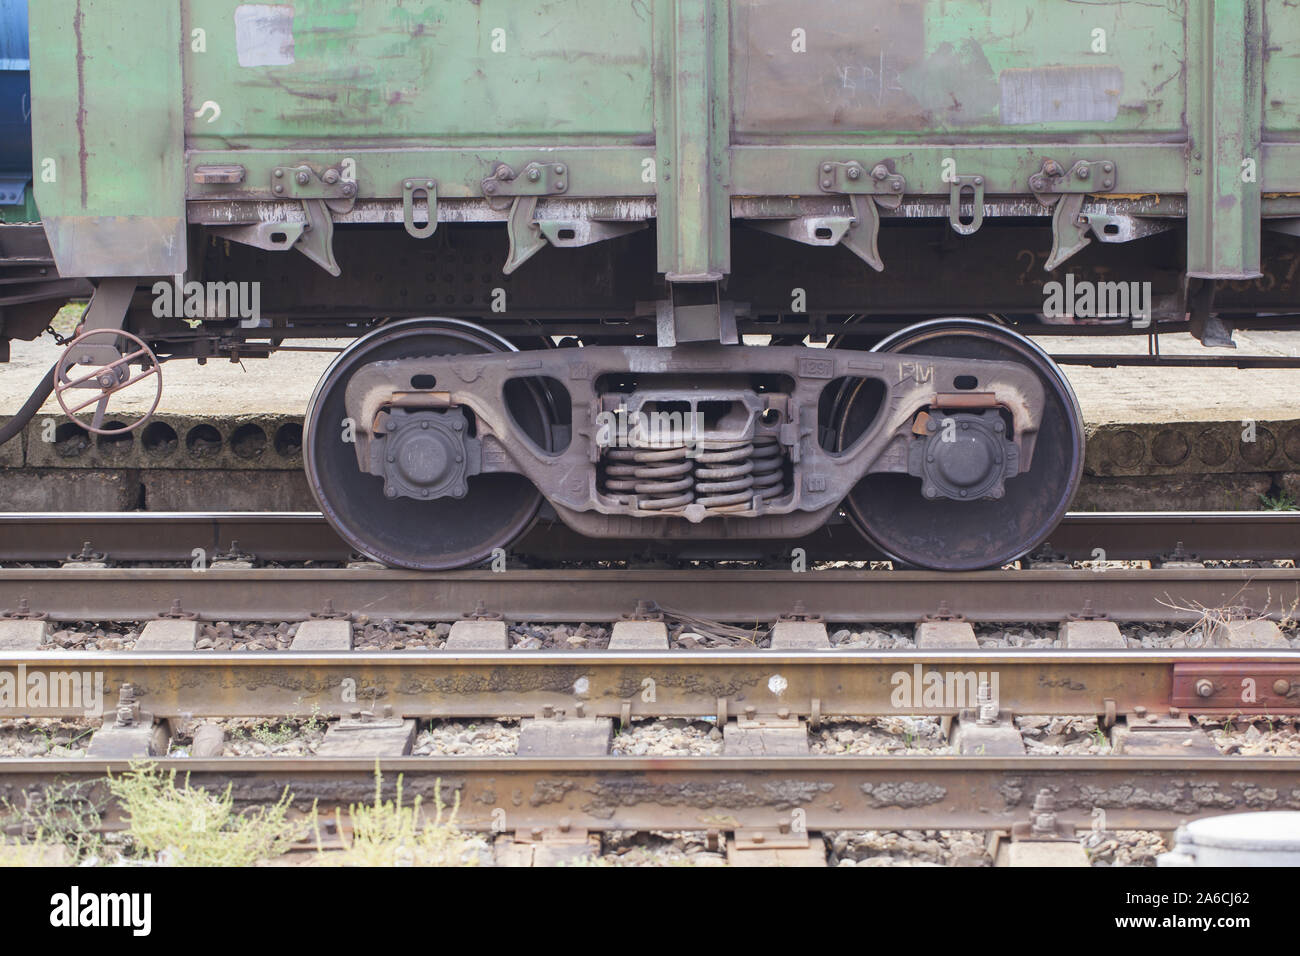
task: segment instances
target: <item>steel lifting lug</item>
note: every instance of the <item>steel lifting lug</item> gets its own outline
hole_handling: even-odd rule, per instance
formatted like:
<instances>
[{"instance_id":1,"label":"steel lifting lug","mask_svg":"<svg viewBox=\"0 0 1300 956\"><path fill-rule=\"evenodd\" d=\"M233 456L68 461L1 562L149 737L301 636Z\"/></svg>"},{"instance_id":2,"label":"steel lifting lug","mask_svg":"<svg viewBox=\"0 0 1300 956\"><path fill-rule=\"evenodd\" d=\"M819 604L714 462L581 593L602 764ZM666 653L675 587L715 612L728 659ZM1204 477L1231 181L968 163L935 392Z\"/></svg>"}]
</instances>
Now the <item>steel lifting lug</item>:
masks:
<instances>
[{"instance_id":1,"label":"steel lifting lug","mask_svg":"<svg viewBox=\"0 0 1300 956\"><path fill-rule=\"evenodd\" d=\"M954 231L962 235L971 235L981 227L983 219L983 206L985 186L985 178L981 175L974 174L956 176L950 183L950 203L949 216L950 224ZM961 196L967 188L972 192L972 220L967 223L961 221Z\"/></svg>"},{"instance_id":2,"label":"steel lifting lug","mask_svg":"<svg viewBox=\"0 0 1300 956\"><path fill-rule=\"evenodd\" d=\"M431 237L437 229L438 223L437 207L438 203L436 181L430 178L405 179L402 184L403 206L403 222L406 230L413 238L424 239ZM427 221L422 226L415 223L415 206L417 197L423 193L428 208Z\"/></svg>"}]
</instances>

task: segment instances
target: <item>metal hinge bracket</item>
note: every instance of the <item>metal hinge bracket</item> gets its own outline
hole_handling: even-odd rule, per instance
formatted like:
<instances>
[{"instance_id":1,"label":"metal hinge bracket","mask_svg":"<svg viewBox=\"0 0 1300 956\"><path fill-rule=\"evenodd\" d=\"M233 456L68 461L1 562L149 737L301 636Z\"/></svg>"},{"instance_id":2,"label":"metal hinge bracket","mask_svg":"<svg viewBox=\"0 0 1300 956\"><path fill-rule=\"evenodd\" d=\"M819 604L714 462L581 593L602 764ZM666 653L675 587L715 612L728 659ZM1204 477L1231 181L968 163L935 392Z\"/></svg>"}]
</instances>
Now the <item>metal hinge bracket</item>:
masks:
<instances>
[{"instance_id":1,"label":"metal hinge bracket","mask_svg":"<svg viewBox=\"0 0 1300 956\"><path fill-rule=\"evenodd\" d=\"M856 161L841 162L823 161L818 168L819 183L823 192L840 194L848 197L853 214L846 227L830 227L844 245L876 271L883 271L884 266L878 251L879 219L878 207L894 209L900 205L906 188L905 177L893 172L893 160L877 162L869 171L864 165ZM800 239L798 232L786 232L789 238ZM813 244L824 244L817 240Z\"/></svg>"},{"instance_id":2,"label":"metal hinge bracket","mask_svg":"<svg viewBox=\"0 0 1300 956\"><path fill-rule=\"evenodd\" d=\"M643 221L604 221L591 219L563 220L544 219L538 221L539 230L553 246L569 248L585 246L612 239L647 229L650 223Z\"/></svg>"},{"instance_id":3,"label":"metal hinge bracket","mask_svg":"<svg viewBox=\"0 0 1300 956\"><path fill-rule=\"evenodd\" d=\"M1029 188L1041 204L1048 207L1055 206L1052 219L1053 246L1044 267L1045 271L1051 271L1091 242L1087 234L1092 228L1089 218L1082 216L1083 204L1087 194L1113 191L1117 182L1117 165L1112 160L1078 161L1067 171L1058 161L1049 158L1044 160L1039 171L1029 177Z\"/></svg>"},{"instance_id":4,"label":"metal hinge bracket","mask_svg":"<svg viewBox=\"0 0 1300 956\"><path fill-rule=\"evenodd\" d=\"M306 228L306 222L261 221L257 223L235 226L209 227L209 233L218 238L236 242L269 251L288 251L298 242Z\"/></svg>"},{"instance_id":5,"label":"metal hinge bracket","mask_svg":"<svg viewBox=\"0 0 1300 956\"><path fill-rule=\"evenodd\" d=\"M331 210L337 212L348 212L353 207L358 191L356 179L346 178L340 168L328 167L319 173L309 165L293 166L280 166L273 168L271 176L273 194L278 198L306 200L316 199L329 201Z\"/></svg>"},{"instance_id":6,"label":"metal hinge bracket","mask_svg":"<svg viewBox=\"0 0 1300 956\"><path fill-rule=\"evenodd\" d=\"M341 274L332 247L334 228L332 212L346 213L353 208L358 190L356 180L344 177L340 168L329 167L318 173L310 165L274 167L271 175L272 193L278 198L299 200L303 208L305 220L301 233L292 245L335 277Z\"/></svg>"},{"instance_id":7,"label":"metal hinge bracket","mask_svg":"<svg viewBox=\"0 0 1300 956\"><path fill-rule=\"evenodd\" d=\"M547 237L534 218L538 198L545 196L562 194L568 191L570 179L567 164L555 162L549 163L531 162L517 172L504 163L497 165L492 175L481 181L481 188L492 209L502 209L508 201L510 208L507 224L509 250L503 273L509 275L547 244Z\"/></svg>"},{"instance_id":8,"label":"metal hinge bracket","mask_svg":"<svg viewBox=\"0 0 1300 956\"><path fill-rule=\"evenodd\" d=\"M1112 191L1117 181L1117 165L1112 160L1078 161L1067 171L1056 161L1050 158L1044 160L1039 171L1029 177L1029 189L1044 206L1052 206L1063 194L1094 194Z\"/></svg>"},{"instance_id":9,"label":"metal hinge bracket","mask_svg":"<svg viewBox=\"0 0 1300 956\"><path fill-rule=\"evenodd\" d=\"M517 173L509 166L503 163L497 165L492 175L481 181L483 194L490 199L532 196L537 197L562 194L568 191L570 179L569 169L565 163L551 163L531 162Z\"/></svg>"}]
</instances>

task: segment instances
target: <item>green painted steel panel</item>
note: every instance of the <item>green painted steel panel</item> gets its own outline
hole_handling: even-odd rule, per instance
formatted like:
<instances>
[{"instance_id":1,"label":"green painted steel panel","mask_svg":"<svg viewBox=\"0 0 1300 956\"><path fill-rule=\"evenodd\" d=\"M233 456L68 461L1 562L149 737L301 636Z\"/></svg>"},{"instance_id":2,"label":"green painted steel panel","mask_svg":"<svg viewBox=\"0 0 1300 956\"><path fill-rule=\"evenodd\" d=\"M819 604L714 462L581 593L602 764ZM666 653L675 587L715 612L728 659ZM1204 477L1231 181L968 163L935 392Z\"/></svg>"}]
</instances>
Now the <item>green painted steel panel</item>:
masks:
<instances>
[{"instance_id":1,"label":"green painted steel panel","mask_svg":"<svg viewBox=\"0 0 1300 956\"><path fill-rule=\"evenodd\" d=\"M184 272L186 265L183 125L181 121L180 12L175 0L131 0L128 11L116 0L42 0L31 5L33 100L33 146L36 196L60 273L67 277L146 276Z\"/></svg>"},{"instance_id":2,"label":"green painted steel panel","mask_svg":"<svg viewBox=\"0 0 1300 956\"><path fill-rule=\"evenodd\" d=\"M356 148L352 143L333 148L312 149L287 146L273 149L228 151L218 149L189 152L189 167L237 162L247 170L244 182L235 187L189 184L190 198L206 200L254 195L270 199L273 168L304 163L320 168L336 164L345 158L353 161L362 198L401 198L405 179L437 178L440 199L482 198L481 179L491 172L494 162L503 162L518 170L531 161L542 158L536 147L517 145L487 148ZM654 160L653 147L623 147L565 148L561 157L570 169L570 195L617 198L654 195L654 185L641 180L645 162Z\"/></svg>"},{"instance_id":3,"label":"green painted steel panel","mask_svg":"<svg viewBox=\"0 0 1300 956\"><path fill-rule=\"evenodd\" d=\"M1300 141L1300 9L1294 0L1264 0L1263 7L1264 34L1269 40L1264 46L1263 87L1263 126L1270 134L1270 139L1283 139L1295 142Z\"/></svg>"},{"instance_id":4,"label":"green painted steel panel","mask_svg":"<svg viewBox=\"0 0 1300 956\"><path fill-rule=\"evenodd\" d=\"M1187 274L1192 277L1242 279L1260 276L1260 224L1261 192L1258 173L1262 134L1260 101L1262 57L1258 0L1215 0L1205 4L1193 4L1188 15L1188 32L1196 41L1189 52L1188 121L1189 125Z\"/></svg>"},{"instance_id":5,"label":"green painted steel panel","mask_svg":"<svg viewBox=\"0 0 1300 956\"><path fill-rule=\"evenodd\" d=\"M659 0L656 4L656 89L658 249L658 269L673 281L712 281L730 271L726 79L727 4L714 0Z\"/></svg>"},{"instance_id":6,"label":"green painted steel panel","mask_svg":"<svg viewBox=\"0 0 1300 956\"><path fill-rule=\"evenodd\" d=\"M1073 2L1066 0L896 0L872 4L843 0L735 0L734 11L732 92L735 134L739 142L760 142L799 133L876 141L900 137L1031 137L1041 134L1159 135L1183 129L1183 3Z\"/></svg>"},{"instance_id":7,"label":"green painted steel panel","mask_svg":"<svg viewBox=\"0 0 1300 956\"><path fill-rule=\"evenodd\" d=\"M1300 193L1300 16L1291 0L1092 0L630 0L304 0L250 4L234 0L129 0L68 0L41 0L32 9L38 197L61 268L69 275L151 275L184 269L183 200L271 202L274 165L357 163L357 199L395 199L405 178L432 179L444 200L482 199L480 181L499 163L562 162L568 167L567 198L656 198L659 272L703 279L730 271L729 201L732 196L824 196L816 169L825 161L891 162L906 179L906 198L946 195L951 172L983 177L987 195L1023 195L1043 160L1115 162L1119 195L1188 195L1188 271L1221 279L1254 274L1259 268L1259 215L1275 193ZM195 183L192 171L200 164L245 166L240 183ZM42 182L40 162L53 159L57 182ZM1254 181L1241 178L1246 159L1257 160Z\"/></svg>"},{"instance_id":8,"label":"green painted steel panel","mask_svg":"<svg viewBox=\"0 0 1300 956\"><path fill-rule=\"evenodd\" d=\"M261 147L273 142L424 146L525 140L540 143L654 141L649 3L612 4L604 0L559 0L543 4L503 0L341 3L336 0L296 0L291 4L252 4L229 0L187 0L185 64L188 135L194 149ZM209 101L220 106L220 116L193 117Z\"/></svg>"}]
</instances>

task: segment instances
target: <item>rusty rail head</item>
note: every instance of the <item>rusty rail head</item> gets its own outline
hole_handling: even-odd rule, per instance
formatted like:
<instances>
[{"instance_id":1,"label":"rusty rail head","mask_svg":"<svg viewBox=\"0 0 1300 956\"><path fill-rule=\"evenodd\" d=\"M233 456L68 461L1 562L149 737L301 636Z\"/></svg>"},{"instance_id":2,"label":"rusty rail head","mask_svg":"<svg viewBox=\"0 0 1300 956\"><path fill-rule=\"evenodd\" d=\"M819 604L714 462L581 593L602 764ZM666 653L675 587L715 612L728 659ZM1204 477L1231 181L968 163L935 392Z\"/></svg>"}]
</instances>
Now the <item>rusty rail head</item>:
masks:
<instances>
[{"instance_id":1,"label":"rusty rail head","mask_svg":"<svg viewBox=\"0 0 1300 956\"><path fill-rule=\"evenodd\" d=\"M406 801L419 796L432 807L436 788L445 802L459 797L458 826L470 830L493 831L566 826L596 830L721 830L788 825L797 809L809 831L861 829L1008 829L1027 818L1040 789L1051 788L1059 824L1085 830L1098 807L1105 811L1108 828L1169 830L1197 816L1258 809L1300 808L1300 757L987 757L819 756L803 757L530 758L526 757L382 758L269 758L161 759L158 766L187 773L191 786L223 791L229 782L239 802L265 802L288 790L297 806L317 800L322 811L373 800L378 771L385 799L393 797L399 776ZM91 783L131 768L126 760L0 760L0 786L17 791L56 779Z\"/></svg>"},{"instance_id":2,"label":"rusty rail head","mask_svg":"<svg viewBox=\"0 0 1300 956\"><path fill-rule=\"evenodd\" d=\"M166 513L51 513L0 513L0 562L57 561L79 548L86 537L117 561L190 561L195 546L212 553L236 540L261 560L286 561L347 562L352 551L316 512ZM1068 560L1095 560L1094 549L1102 548L1110 560L1151 560L1172 549L1177 541L1183 541L1187 550L1211 560L1267 560L1300 558L1300 512L1088 512L1068 514L1051 536L1052 549ZM576 560L624 559L630 554L646 553L649 542L620 540L604 542L581 538L561 526L543 525L520 541L519 553ZM881 559L865 542L843 535L843 529L825 530L790 544L805 548L806 554L846 560ZM719 547L718 557L735 557L738 553Z\"/></svg>"},{"instance_id":3,"label":"rusty rail head","mask_svg":"<svg viewBox=\"0 0 1300 956\"><path fill-rule=\"evenodd\" d=\"M967 572L704 570L461 571L437 573L348 569L175 570L143 569L0 569L0 609L16 607L21 599L53 620L148 620L179 600L202 620L299 621L329 600L340 610L405 621L454 620L481 601L513 622L613 622L640 600L654 601L670 619L674 614L726 622L771 624L799 601L830 623L910 622L942 601L967 620L1001 622L1060 622L1090 601L1096 612L1116 621L1193 623L1201 617L1200 608L1249 608L1256 614L1279 620L1300 597L1300 569L1035 570Z\"/></svg>"},{"instance_id":4,"label":"rusty rail head","mask_svg":"<svg viewBox=\"0 0 1300 956\"><path fill-rule=\"evenodd\" d=\"M1000 709L1020 714L1085 714L1166 713L1187 691L1179 669L1193 667L1222 683L1252 675L1262 695L1284 680L1300 688L1300 658L1283 651L1096 651L1070 650L772 652L763 650L707 652L404 652L276 653L0 652L0 675L45 674L49 686L72 675L95 693L52 707L19 707L0 696L0 715L85 717L88 710L105 711L120 686L130 684L143 709L154 716L247 717L346 716L362 701L405 717L531 717L548 707L600 717L697 717L746 711L799 717L853 715L951 715L976 706L979 685L990 683ZM1300 712L1300 701L1269 698L1272 714ZM1223 707L1223 699L1205 700L1205 711ZM650 701L641 693L650 681L656 689Z\"/></svg>"}]
</instances>

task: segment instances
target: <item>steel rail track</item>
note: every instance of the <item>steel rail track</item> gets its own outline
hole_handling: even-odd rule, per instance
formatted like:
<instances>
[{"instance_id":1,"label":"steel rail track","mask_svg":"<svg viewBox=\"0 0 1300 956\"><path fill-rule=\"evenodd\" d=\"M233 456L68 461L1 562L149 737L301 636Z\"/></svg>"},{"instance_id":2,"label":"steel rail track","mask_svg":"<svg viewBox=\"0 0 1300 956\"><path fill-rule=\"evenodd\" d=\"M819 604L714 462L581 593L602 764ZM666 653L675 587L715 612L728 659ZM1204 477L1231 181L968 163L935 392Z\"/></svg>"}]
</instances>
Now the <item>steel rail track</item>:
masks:
<instances>
[{"instance_id":1,"label":"steel rail track","mask_svg":"<svg viewBox=\"0 0 1300 956\"><path fill-rule=\"evenodd\" d=\"M612 622L631 615L640 601L676 616L768 625L801 607L835 623L913 621L933 612L959 614L970 620L1019 623L1063 621L1082 611L1128 622L1196 622L1204 609L1237 608L1279 620L1300 606L1300 568L1046 570L965 572L834 570L804 572L760 570L553 570L421 572L355 569L276 569L228 570L35 568L0 570L0 612L27 607L56 621L129 621L159 618L177 605L203 620L296 621L324 609L375 619L434 621L456 620L479 606L518 622Z\"/></svg>"},{"instance_id":2,"label":"steel rail track","mask_svg":"<svg viewBox=\"0 0 1300 956\"><path fill-rule=\"evenodd\" d=\"M352 553L317 512L218 513L127 512L123 513L0 513L0 562L53 562L79 552L86 541L115 561L191 561L196 547L210 556L231 547L232 542L262 560L280 562L346 562ZM1271 560L1300 558L1300 512L1081 512L1068 514L1051 538L1051 547L1071 560L1095 560L1099 548L1108 560L1153 560L1183 544L1185 550L1204 560ZM513 549L523 555L588 557L593 560L622 559L663 550L663 542L636 540L597 541L583 538L558 525L543 524L527 536ZM812 560L849 559L867 560L881 557L847 528L833 527L790 545L803 547ZM737 556L745 554L745 543L683 544L684 556Z\"/></svg>"},{"instance_id":3,"label":"steel rail track","mask_svg":"<svg viewBox=\"0 0 1300 956\"><path fill-rule=\"evenodd\" d=\"M1111 719L1127 713L1300 713L1300 653L1255 650L1115 651L1004 649L984 651L732 651L334 652L157 653L135 652L0 652L0 674L25 676L14 687L40 676L50 689L70 675L102 679L104 708L113 709L116 689L130 683L143 710L156 718L346 716L362 709L410 718L532 717L548 708L563 713L615 718L716 716L720 722L748 711L813 718L847 715L953 715L974 706L978 680L994 680L999 708L1016 714L1103 715ZM87 717L80 705L37 706L29 698L22 714L34 717ZM923 675L939 674L942 693L937 698L921 697ZM1245 678L1253 679L1257 700L1243 705L1240 691ZM898 696L903 685L914 689L914 696Z\"/></svg>"},{"instance_id":4,"label":"steel rail track","mask_svg":"<svg viewBox=\"0 0 1300 956\"><path fill-rule=\"evenodd\" d=\"M157 766L187 775L190 785L221 793L229 783L240 802L275 802L287 788L300 808L316 800L321 810L374 800L376 771L382 775L385 798L392 799L400 776L404 802L419 796L430 807L437 792L446 804L459 797L457 825L470 830L693 830L788 829L795 810L801 810L808 831L931 829L1004 830L1027 820L1037 791L1048 788L1054 794L1059 822L1086 829L1094 808L1104 808L1108 829L1171 830L1195 816L1247 810L1300 808L1300 757L906 757L808 757L632 757L288 758L159 759ZM53 781L95 785L109 773L125 773L132 766L124 760L0 760L0 792L15 797Z\"/></svg>"},{"instance_id":5,"label":"steel rail track","mask_svg":"<svg viewBox=\"0 0 1300 956\"><path fill-rule=\"evenodd\" d=\"M103 682L92 713L65 700L0 699L0 715L96 719L109 715L128 684L137 723L228 717L534 718L541 714L616 718L772 718L813 728L825 717L927 714L968 726L978 684L993 681L1002 714L1093 715L1132 734L1157 715L1300 714L1300 653L1283 650L816 650L392 652L81 652L0 650L0 687L55 686L75 678ZM1064 827L1086 828L1101 807L1109 828L1168 830L1205 813L1300 808L1300 758L1133 754L1114 756L776 756L658 757L584 756L157 759L161 768L182 770L194 786L232 791L240 802L272 802L288 789L299 806L340 807L373 799L377 770L387 793L459 802L459 826L520 834L622 830L788 831L795 810L807 831L934 828L1003 831L1028 821L1037 792L1049 789ZM53 621L150 620L180 609L203 620L296 622L328 609L356 620L453 621L479 607L513 622L611 622L645 611L754 625L756 638L782 616L801 610L833 623L915 621L935 612L978 621L1062 622L1076 613L1127 622L1198 622L1207 608L1280 619L1300 605L1300 569L1194 568L995 571L955 574L910 571L628 570L463 571L431 574L358 568L223 569L0 569L0 608L47 615ZM132 515L11 515L0 518L0 554L73 554L86 538L116 559L186 559L193 547L227 548L232 538L261 558L302 559L303 550L345 558L327 526L315 515ZM1201 557L1284 557L1300 549L1300 523L1293 514L1075 515L1056 536L1055 548L1080 558L1149 556L1157 541L1178 541ZM0 761L0 792L12 799L55 780L97 786L130 762L84 759ZM1255 689L1249 707L1241 702L1245 683Z\"/></svg>"}]
</instances>

